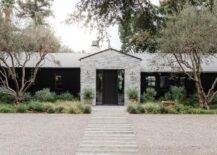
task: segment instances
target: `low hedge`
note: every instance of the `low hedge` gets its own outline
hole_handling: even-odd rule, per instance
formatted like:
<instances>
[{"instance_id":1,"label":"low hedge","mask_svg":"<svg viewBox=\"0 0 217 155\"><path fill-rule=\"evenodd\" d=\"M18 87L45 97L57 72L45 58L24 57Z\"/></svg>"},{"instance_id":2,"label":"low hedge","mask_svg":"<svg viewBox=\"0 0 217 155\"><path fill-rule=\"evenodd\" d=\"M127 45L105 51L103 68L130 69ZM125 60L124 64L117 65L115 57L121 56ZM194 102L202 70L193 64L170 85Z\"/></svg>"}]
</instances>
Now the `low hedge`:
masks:
<instances>
[{"instance_id":1,"label":"low hedge","mask_svg":"<svg viewBox=\"0 0 217 155\"><path fill-rule=\"evenodd\" d=\"M92 110L92 107L89 105L84 104L80 102L59 101L52 103L54 102L43 102L35 101L31 101L26 103L16 105L2 104L0 104L0 113L60 113L79 114L90 114Z\"/></svg>"},{"instance_id":2,"label":"low hedge","mask_svg":"<svg viewBox=\"0 0 217 155\"><path fill-rule=\"evenodd\" d=\"M217 114L217 110L215 109L207 110L199 108L194 108L190 106L185 106L181 104L178 104L173 107L168 107L161 105L163 104L157 103L148 103L144 104L129 104L127 108L127 111L131 114Z\"/></svg>"}]
</instances>

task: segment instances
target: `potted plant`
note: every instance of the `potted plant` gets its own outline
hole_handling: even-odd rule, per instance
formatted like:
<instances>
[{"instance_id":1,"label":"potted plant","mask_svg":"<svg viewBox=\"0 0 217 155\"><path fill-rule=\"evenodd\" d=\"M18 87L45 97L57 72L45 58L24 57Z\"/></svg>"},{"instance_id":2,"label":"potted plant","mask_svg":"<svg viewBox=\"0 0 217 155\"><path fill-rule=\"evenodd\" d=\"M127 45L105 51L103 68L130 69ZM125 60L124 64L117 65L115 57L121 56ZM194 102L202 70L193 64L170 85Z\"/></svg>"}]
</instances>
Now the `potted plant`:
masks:
<instances>
[{"instance_id":1,"label":"potted plant","mask_svg":"<svg viewBox=\"0 0 217 155\"><path fill-rule=\"evenodd\" d=\"M90 89L85 89L83 93L83 97L85 105L86 104L92 104L93 98L93 91Z\"/></svg>"},{"instance_id":2,"label":"potted plant","mask_svg":"<svg viewBox=\"0 0 217 155\"><path fill-rule=\"evenodd\" d=\"M138 96L138 91L135 89L129 89L128 92L128 96L130 103L138 103L139 102L138 98L139 94Z\"/></svg>"}]
</instances>

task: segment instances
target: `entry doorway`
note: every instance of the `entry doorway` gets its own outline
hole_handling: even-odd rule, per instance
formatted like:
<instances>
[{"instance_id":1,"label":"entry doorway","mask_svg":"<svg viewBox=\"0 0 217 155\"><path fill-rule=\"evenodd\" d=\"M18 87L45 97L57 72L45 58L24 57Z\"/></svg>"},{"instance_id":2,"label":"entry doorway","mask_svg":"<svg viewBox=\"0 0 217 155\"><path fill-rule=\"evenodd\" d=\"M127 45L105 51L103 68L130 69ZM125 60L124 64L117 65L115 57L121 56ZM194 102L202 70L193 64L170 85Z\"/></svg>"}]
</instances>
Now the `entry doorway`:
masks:
<instances>
[{"instance_id":1,"label":"entry doorway","mask_svg":"<svg viewBox=\"0 0 217 155\"><path fill-rule=\"evenodd\" d=\"M97 70L96 81L96 104L99 105L123 105L124 103L124 70Z\"/></svg>"}]
</instances>

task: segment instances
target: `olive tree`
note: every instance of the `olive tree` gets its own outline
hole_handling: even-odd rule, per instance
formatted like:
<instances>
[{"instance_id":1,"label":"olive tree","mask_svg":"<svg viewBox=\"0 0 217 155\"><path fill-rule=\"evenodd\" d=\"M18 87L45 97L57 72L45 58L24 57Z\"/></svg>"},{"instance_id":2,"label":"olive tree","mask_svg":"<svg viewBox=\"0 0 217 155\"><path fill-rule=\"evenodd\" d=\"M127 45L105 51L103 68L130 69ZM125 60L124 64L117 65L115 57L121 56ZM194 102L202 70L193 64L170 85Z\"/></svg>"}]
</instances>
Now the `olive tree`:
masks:
<instances>
[{"instance_id":1,"label":"olive tree","mask_svg":"<svg viewBox=\"0 0 217 155\"><path fill-rule=\"evenodd\" d=\"M15 5L15 0L0 0L0 9L5 18L4 19L5 22L10 23L11 21L11 16L13 11L14 3Z\"/></svg>"},{"instance_id":2,"label":"olive tree","mask_svg":"<svg viewBox=\"0 0 217 155\"><path fill-rule=\"evenodd\" d=\"M217 93L216 91L217 77L212 86L208 92L205 92L202 83L201 78L201 74L203 70L202 64L207 63L216 55L217 49L217 9L215 6L212 11L204 7L198 7L186 6L186 8L181 11L180 14L170 17L166 24L166 28L162 30L161 35L159 42L160 51L164 53L170 53L172 56L170 64L172 66L176 65L191 79L195 82L196 90L199 101L200 106L207 109L209 108L209 104Z\"/></svg>"},{"instance_id":3,"label":"olive tree","mask_svg":"<svg viewBox=\"0 0 217 155\"><path fill-rule=\"evenodd\" d=\"M23 101L23 97L26 92L29 88L34 82L39 69L41 65L45 59L47 54L50 52L54 52L58 50L59 46L59 41L55 37L50 29L43 26L33 27L19 28L11 24L9 25L4 22L0 22L0 82L3 92L9 94L15 98L16 103L19 103ZM27 72L26 68L30 66L31 70L30 76ZM21 74L17 69L18 67L21 71Z\"/></svg>"}]
</instances>

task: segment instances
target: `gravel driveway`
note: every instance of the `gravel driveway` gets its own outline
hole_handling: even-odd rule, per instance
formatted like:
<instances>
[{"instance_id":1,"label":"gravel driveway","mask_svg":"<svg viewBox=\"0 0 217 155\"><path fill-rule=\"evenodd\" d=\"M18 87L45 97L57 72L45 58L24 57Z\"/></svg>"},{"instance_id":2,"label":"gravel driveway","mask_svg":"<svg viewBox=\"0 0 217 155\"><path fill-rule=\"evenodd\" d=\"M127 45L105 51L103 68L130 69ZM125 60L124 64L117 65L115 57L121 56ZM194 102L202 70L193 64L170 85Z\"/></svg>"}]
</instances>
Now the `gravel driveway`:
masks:
<instances>
[{"instance_id":1,"label":"gravel driveway","mask_svg":"<svg viewBox=\"0 0 217 155\"><path fill-rule=\"evenodd\" d=\"M68 154L72 155L75 154L75 150L77 146L89 119L90 115L65 115L59 114L55 115L47 114L0 114L0 154L3 155L40 155L45 154L43 155L48 155L52 154L53 155Z\"/></svg>"},{"instance_id":2,"label":"gravel driveway","mask_svg":"<svg viewBox=\"0 0 217 155\"><path fill-rule=\"evenodd\" d=\"M56 115L40 114L0 114L0 155L39 155L43 154L50 155L74 155L80 141L83 135L84 130L89 122L90 115L65 115L60 114ZM175 155L179 154L192 155L204 154L208 155L217 154L217 115L129 115L129 119L131 119L132 124L136 133L136 137L139 148L140 155L158 154Z\"/></svg>"},{"instance_id":3,"label":"gravel driveway","mask_svg":"<svg viewBox=\"0 0 217 155\"><path fill-rule=\"evenodd\" d=\"M207 155L217 155L217 115L130 115L130 120L131 118L135 127L134 129L136 133L137 141L141 155L149 154L160 155L158 154L175 155Z\"/></svg>"}]
</instances>

